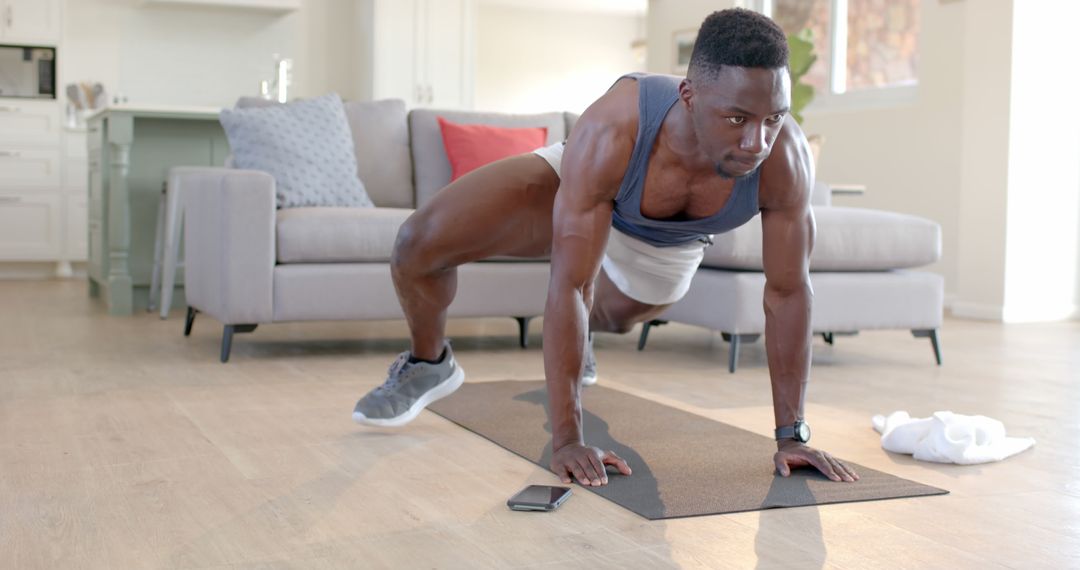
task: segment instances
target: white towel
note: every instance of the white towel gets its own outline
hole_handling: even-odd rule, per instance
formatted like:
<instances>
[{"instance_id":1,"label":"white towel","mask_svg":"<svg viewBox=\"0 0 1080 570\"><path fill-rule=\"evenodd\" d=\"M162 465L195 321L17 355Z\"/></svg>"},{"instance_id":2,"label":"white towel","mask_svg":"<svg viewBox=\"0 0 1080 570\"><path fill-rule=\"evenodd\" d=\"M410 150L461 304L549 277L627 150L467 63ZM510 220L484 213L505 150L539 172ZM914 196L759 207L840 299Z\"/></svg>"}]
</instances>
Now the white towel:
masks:
<instances>
[{"instance_id":1,"label":"white towel","mask_svg":"<svg viewBox=\"0 0 1080 570\"><path fill-rule=\"evenodd\" d=\"M882 434L881 442L884 449L898 453L911 454L917 460L943 463L976 464L1002 460L1032 447L1036 443L1033 438L1006 437L1005 427L1000 421L981 415L970 416L957 414L947 411L936 412L930 418L912 418L906 411L897 411L888 416L876 415L872 418L873 428Z\"/></svg>"}]
</instances>

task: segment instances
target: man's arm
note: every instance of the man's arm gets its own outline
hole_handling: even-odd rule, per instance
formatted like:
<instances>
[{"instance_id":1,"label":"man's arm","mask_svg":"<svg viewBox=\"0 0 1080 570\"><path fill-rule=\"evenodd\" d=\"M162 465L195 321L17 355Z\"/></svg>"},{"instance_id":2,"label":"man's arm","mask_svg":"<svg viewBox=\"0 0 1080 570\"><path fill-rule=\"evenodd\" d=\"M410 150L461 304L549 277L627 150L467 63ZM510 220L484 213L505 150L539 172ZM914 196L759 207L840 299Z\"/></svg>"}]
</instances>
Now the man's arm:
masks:
<instances>
[{"instance_id":1,"label":"man's arm","mask_svg":"<svg viewBox=\"0 0 1080 570\"><path fill-rule=\"evenodd\" d=\"M631 471L624 461L613 454L585 445L580 397L580 381L592 300L593 282L597 275L611 226L614 198L631 153L633 141L618 124L619 109L615 98L597 101L579 120L567 145L562 164L561 184L554 202L551 271L543 330L544 363L549 401L549 418L552 429L552 469L567 484L575 477L583 485L600 485L608 482L604 464L614 465L627 476Z\"/></svg>"},{"instance_id":2,"label":"man's arm","mask_svg":"<svg viewBox=\"0 0 1080 570\"><path fill-rule=\"evenodd\" d=\"M763 194L769 198L762 210L763 260L766 283L764 298L766 321L766 347L772 388L775 427L786 426L804 418L805 395L810 373L812 331L811 316L813 293L809 277L809 261L815 238L815 224L809 199L813 183L812 163L807 145L800 129L792 120L779 138L762 176ZM794 440L780 440L774 461L779 472L786 477L792 467L812 465L835 481L853 481L859 479L855 472L828 454L811 448Z\"/></svg>"}]
</instances>

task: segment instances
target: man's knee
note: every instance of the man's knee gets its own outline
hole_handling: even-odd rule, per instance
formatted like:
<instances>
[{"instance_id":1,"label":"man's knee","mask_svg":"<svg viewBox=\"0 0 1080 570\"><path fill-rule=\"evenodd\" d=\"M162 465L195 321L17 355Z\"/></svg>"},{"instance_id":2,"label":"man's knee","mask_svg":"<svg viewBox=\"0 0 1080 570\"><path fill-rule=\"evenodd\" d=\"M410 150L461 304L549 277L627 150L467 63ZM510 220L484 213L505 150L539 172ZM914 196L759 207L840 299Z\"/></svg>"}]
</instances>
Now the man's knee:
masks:
<instances>
[{"instance_id":1,"label":"man's knee","mask_svg":"<svg viewBox=\"0 0 1080 570\"><path fill-rule=\"evenodd\" d=\"M433 225L421 215L413 214L400 227L396 237L391 257L391 267L396 272L414 272L425 273L437 268L437 259L438 249L435 244L435 238L438 232L433 231Z\"/></svg>"}]
</instances>

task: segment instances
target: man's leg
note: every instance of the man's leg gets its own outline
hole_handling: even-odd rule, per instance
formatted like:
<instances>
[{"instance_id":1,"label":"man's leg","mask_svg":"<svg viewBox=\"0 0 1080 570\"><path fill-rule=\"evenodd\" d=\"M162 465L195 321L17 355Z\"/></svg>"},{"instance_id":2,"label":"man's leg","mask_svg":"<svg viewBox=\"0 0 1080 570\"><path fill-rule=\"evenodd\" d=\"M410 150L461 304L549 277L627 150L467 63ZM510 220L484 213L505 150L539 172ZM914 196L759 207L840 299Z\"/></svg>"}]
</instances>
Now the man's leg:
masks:
<instances>
[{"instance_id":1,"label":"man's leg","mask_svg":"<svg viewBox=\"0 0 1080 570\"><path fill-rule=\"evenodd\" d=\"M628 333L638 323L655 318L671 305L670 304L656 305L641 302L629 297L617 288L608 277L602 268L594 284L593 304L590 314L590 332L597 332Z\"/></svg>"},{"instance_id":2,"label":"man's leg","mask_svg":"<svg viewBox=\"0 0 1080 570\"><path fill-rule=\"evenodd\" d=\"M497 255L540 256L550 251L552 207L559 180L553 169L539 156L527 155L507 159L481 168L452 183L411 216L400 229L391 262L394 284L411 330L412 350L401 355L391 366L385 382L360 399L353 410L354 421L370 425L393 427L407 424L427 405L454 392L465 379L450 350L445 351L444 330L447 309L456 292L457 265Z\"/></svg>"},{"instance_id":3,"label":"man's leg","mask_svg":"<svg viewBox=\"0 0 1080 570\"><path fill-rule=\"evenodd\" d=\"M472 172L450 184L408 219L399 232L391 263L394 284L411 332L413 357L426 360L437 360L442 352L447 308L455 297L458 265L498 255L540 256L550 252L553 202L559 183L559 177L542 158L534 155L523 155L494 163Z\"/></svg>"}]
</instances>

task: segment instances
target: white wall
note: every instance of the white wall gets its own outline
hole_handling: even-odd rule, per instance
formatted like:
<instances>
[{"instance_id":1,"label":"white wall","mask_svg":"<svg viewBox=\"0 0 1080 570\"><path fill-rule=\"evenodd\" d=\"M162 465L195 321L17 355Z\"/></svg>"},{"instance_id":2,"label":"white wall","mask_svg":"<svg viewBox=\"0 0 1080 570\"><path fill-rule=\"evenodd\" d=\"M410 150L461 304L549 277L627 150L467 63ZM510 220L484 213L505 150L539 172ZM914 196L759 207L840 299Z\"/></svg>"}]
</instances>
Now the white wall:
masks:
<instances>
[{"instance_id":1,"label":"white wall","mask_svg":"<svg viewBox=\"0 0 1080 570\"><path fill-rule=\"evenodd\" d=\"M478 10L475 108L484 111L518 112L571 111L580 112L605 92L621 74L644 69L643 65L635 61L631 46L634 39L643 36L643 17L616 13L558 11L481 3Z\"/></svg>"},{"instance_id":2,"label":"white wall","mask_svg":"<svg viewBox=\"0 0 1080 570\"><path fill-rule=\"evenodd\" d=\"M705 17L713 12L743 4L737 0L650 0L647 15L648 44L647 69L653 73L672 74L674 33L684 30L699 28Z\"/></svg>"},{"instance_id":3,"label":"white wall","mask_svg":"<svg viewBox=\"0 0 1080 570\"><path fill-rule=\"evenodd\" d=\"M963 80L961 87L963 94L960 111L964 128L960 142L962 152L958 164L961 176L956 226L942 228L954 231L960 238L955 264L957 275L949 289L955 297L952 307L953 313L960 316L998 320L1003 317L1008 183L1008 150L1012 33L1012 1L991 2L983 6L962 5L966 32L958 47L964 55L957 73Z\"/></svg>"},{"instance_id":4,"label":"white wall","mask_svg":"<svg viewBox=\"0 0 1080 570\"><path fill-rule=\"evenodd\" d=\"M187 105L228 106L239 96L257 94L259 80L271 77L274 52L294 59L294 93L298 96L315 96L333 89L348 98L355 82L347 62L352 46L353 3L349 0L306 0L303 9L284 14L247 10L181 6L143 6L139 0L66 0L64 15L64 37L60 55L66 81L102 81L110 93L124 93L132 103Z\"/></svg>"}]
</instances>

